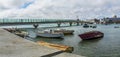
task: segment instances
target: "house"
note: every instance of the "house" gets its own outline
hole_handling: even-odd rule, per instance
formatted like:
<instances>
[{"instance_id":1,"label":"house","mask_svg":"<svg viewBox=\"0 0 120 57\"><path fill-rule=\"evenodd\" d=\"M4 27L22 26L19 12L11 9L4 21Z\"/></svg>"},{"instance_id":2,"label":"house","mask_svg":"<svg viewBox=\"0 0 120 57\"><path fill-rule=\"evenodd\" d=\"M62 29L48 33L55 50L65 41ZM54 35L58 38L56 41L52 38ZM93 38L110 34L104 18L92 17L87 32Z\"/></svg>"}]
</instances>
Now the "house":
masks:
<instances>
[{"instance_id":1,"label":"house","mask_svg":"<svg viewBox=\"0 0 120 57\"><path fill-rule=\"evenodd\" d=\"M104 18L103 18L101 22L105 24L109 24L116 23L120 23L120 17L118 17L115 15L114 17L108 18L110 17Z\"/></svg>"}]
</instances>

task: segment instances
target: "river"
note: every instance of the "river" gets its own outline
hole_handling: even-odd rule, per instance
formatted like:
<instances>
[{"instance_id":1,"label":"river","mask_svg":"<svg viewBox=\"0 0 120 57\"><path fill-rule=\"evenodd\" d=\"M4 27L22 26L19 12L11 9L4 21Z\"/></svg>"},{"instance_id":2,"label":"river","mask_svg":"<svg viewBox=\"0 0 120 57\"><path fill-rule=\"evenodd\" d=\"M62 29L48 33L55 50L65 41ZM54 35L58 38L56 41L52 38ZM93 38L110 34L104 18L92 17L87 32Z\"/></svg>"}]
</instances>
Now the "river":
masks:
<instances>
[{"instance_id":1,"label":"river","mask_svg":"<svg viewBox=\"0 0 120 57\"><path fill-rule=\"evenodd\" d=\"M64 27L62 27L60 28L69 29L75 30L74 35L68 35L63 37L63 39L59 39L47 38L41 38L43 37L35 38L27 38L28 40L35 41L35 42L38 41L42 41L40 40L52 43L54 43L66 45L74 47L74 49L73 54L84 55L82 56L93 57L120 57L120 28L114 28L114 26L120 26L120 24L114 24L110 25L97 25L97 28L84 28L81 26ZM89 40L85 41L81 39L80 40L80 36L79 38L78 35L88 31L92 31L90 30L96 30L100 31L104 33L104 37L99 39ZM22 26L14 26L12 27L22 28L26 29L29 33L30 32L31 35L34 35L35 34L34 31L36 29L32 28L32 25L24 25ZM48 26L48 23L47 25L42 25L38 28L39 30L44 29L57 29L57 27L46 28L44 27L46 26L49 27L50 25ZM50 26L54 26L56 25L52 25ZM5 26L0 27L2 28Z\"/></svg>"}]
</instances>

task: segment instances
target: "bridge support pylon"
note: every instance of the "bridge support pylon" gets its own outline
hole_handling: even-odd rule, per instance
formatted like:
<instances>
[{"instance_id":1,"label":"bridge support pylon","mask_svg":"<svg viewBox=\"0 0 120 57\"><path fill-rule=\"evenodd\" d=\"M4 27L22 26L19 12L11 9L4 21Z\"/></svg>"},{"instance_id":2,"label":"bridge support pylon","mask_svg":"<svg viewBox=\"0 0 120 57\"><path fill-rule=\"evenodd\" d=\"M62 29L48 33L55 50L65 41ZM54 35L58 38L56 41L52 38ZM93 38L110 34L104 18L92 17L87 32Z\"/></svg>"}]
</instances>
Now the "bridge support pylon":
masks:
<instances>
[{"instance_id":1,"label":"bridge support pylon","mask_svg":"<svg viewBox=\"0 0 120 57\"><path fill-rule=\"evenodd\" d=\"M60 21L58 24L57 22L58 27L62 26L61 25Z\"/></svg>"},{"instance_id":2,"label":"bridge support pylon","mask_svg":"<svg viewBox=\"0 0 120 57\"><path fill-rule=\"evenodd\" d=\"M77 26L79 26L79 22L77 22Z\"/></svg>"},{"instance_id":3,"label":"bridge support pylon","mask_svg":"<svg viewBox=\"0 0 120 57\"><path fill-rule=\"evenodd\" d=\"M72 26L72 22L69 22L70 26Z\"/></svg>"},{"instance_id":4,"label":"bridge support pylon","mask_svg":"<svg viewBox=\"0 0 120 57\"><path fill-rule=\"evenodd\" d=\"M77 20L77 26L79 26L79 17Z\"/></svg>"},{"instance_id":5,"label":"bridge support pylon","mask_svg":"<svg viewBox=\"0 0 120 57\"><path fill-rule=\"evenodd\" d=\"M38 28L39 24L33 24L34 28Z\"/></svg>"}]
</instances>

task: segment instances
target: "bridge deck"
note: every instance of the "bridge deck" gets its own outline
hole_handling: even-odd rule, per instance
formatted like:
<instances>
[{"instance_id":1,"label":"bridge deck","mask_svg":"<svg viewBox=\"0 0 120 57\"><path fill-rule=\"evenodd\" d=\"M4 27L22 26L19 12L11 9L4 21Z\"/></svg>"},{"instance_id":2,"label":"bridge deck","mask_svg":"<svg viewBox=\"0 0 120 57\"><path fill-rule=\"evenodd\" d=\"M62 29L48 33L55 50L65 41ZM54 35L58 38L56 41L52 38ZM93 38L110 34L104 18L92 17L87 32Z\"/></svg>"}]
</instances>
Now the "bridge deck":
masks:
<instances>
[{"instance_id":1,"label":"bridge deck","mask_svg":"<svg viewBox=\"0 0 120 57\"><path fill-rule=\"evenodd\" d=\"M66 22L75 21L77 20L64 19L0 19L0 23L16 23L21 22L19 23L24 22L22 23L27 22Z\"/></svg>"}]
</instances>

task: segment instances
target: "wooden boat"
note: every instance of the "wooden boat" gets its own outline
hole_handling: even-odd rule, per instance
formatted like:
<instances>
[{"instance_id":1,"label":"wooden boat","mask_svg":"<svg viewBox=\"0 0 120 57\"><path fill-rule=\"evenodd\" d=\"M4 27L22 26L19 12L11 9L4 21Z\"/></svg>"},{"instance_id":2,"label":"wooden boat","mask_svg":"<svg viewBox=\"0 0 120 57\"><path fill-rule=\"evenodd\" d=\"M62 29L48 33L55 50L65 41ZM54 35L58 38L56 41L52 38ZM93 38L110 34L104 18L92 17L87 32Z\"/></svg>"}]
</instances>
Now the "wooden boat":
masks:
<instances>
[{"instance_id":1,"label":"wooden boat","mask_svg":"<svg viewBox=\"0 0 120 57\"><path fill-rule=\"evenodd\" d=\"M61 32L65 35L68 35L73 34L74 30L70 30L62 29L57 29L53 31L56 32Z\"/></svg>"},{"instance_id":2,"label":"wooden boat","mask_svg":"<svg viewBox=\"0 0 120 57\"><path fill-rule=\"evenodd\" d=\"M87 32L79 35L80 38L84 40L89 39L102 38L104 35L105 34L99 31L89 31L91 32Z\"/></svg>"},{"instance_id":3,"label":"wooden boat","mask_svg":"<svg viewBox=\"0 0 120 57\"><path fill-rule=\"evenodd\" d=\"M66 52L71 52L75 49L74 48L69 46L56 44L49 43L42 41L41 41L36 42L40 45L45 46L51 48L60 50Z\"/></svg>"},{"instance_id":4,"label":"wooden boat","mask_svg":"<svg viewBox=\"0 0 120 57\"><path fill-rule=\"evenodd\" d=\"M64 34L60 32L48 31L38 31L37 34L37 36L41 37L54 38L61 38L65 35Z\"/></svg>"},{"instance_id":5,"label":"wooden boat","mask_svg":"<svg viewBox=\"0 0 120 57\"><path fill-rule=\"evenodd\" d=\"M28 36L28 33L24 31L17 31L13 33L17 35L19 36L22 37Z\"/></svg>"}]
</instances>

